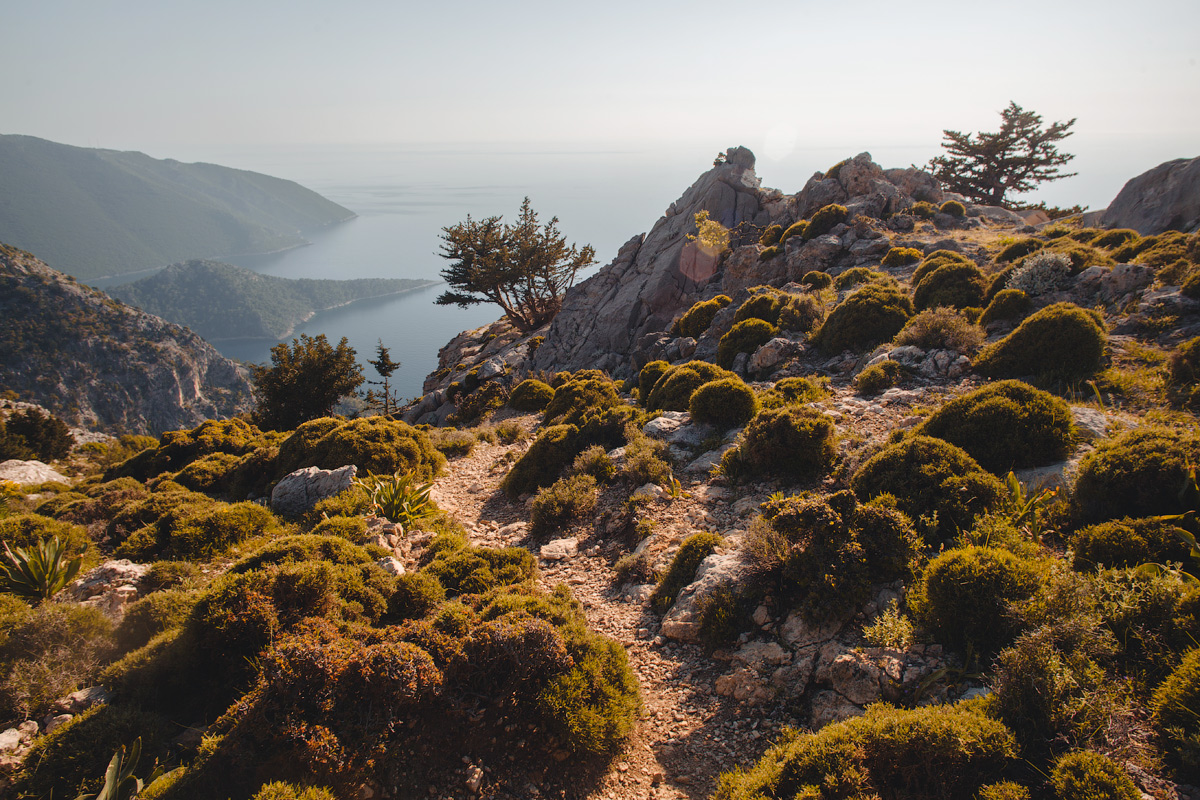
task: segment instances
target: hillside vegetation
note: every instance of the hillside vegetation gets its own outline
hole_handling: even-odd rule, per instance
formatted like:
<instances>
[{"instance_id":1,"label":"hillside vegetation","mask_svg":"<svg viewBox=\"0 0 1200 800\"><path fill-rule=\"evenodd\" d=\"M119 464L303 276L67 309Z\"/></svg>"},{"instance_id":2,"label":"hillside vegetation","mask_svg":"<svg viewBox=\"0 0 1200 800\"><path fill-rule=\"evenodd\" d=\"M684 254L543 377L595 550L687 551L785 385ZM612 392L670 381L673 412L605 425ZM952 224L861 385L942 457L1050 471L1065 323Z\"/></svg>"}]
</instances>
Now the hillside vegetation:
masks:
<instances>
[{"instance_id":1,"label":"hillside vegetation","mask_svg":"<svg viewBox=\"0 0 1200 800\"><path fill-rule=\"evenodd\" d=\"M394 294L432 285L433 281L410 279L373 279L339 280L290 279L264 275L228 264L210 261L190 261L172 265L150 277L106 289L110 296L174 323L186 326L209 341L239 338L259 338L280 339L291 335L296 325L308 319L316 312L347 304L357 300Z\"/></svg>"},{"instance_id":2,"label":"hillside vegetation","mask_svg":"<svg viewBox=\"0 0 1200 800\"><path fill-rule=\"evenodd\" d=\"M141 153L73 147L22 135L0 135L0 240L35 253L53 267L82 279L127 273L189 259L266 252L305 244L303 233L353 217L354 213L291 181L252 172L203 163L190 164L152 158Z\"/></svg>"}]
</instances>

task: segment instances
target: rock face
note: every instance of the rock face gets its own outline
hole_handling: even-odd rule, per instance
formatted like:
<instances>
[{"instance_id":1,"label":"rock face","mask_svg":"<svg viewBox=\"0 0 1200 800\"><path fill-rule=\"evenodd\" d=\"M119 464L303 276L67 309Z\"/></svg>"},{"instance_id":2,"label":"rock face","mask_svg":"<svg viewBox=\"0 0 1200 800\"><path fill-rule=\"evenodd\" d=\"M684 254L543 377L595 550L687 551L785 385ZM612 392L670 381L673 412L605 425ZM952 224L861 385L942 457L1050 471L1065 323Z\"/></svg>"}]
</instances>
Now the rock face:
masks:
<instances>
[{"instance_id":1,"label":"rock face","mask_svg":"<svg viewBox=\"0 0 1200 800\"><path fill-rule=\"evenodd\" d=\"M252 391L247 370L220 355L214 348L191 331L120 303L50 268L30 254L0 244L0 390L11 390L22 398L42 405L69 424L147 434L195 426L207 419L228 417L252 408Z\"/></svg>"},{"instance_id":2,"label":"rock face","mask_svg":"<svg viewBox=\"0 0 1200 800\"><path fill-rule=\"evenodd\" d=\"M1143 235L1157 234L1170 230L1193 232L1200 229L1200 157L1189 159L1179 159L1166 162L1128 181L1103 215L1102 224L1109 228L1131 228Z\"/></svg>"},{"instance_id":3,"label":"rock face","mask_svg":"<svg viewBox=\"0 0 1200 800\"><path fill-rule=\"evenodd\" d=\"M297 516L304 513L322 500L336 495L350 488L357 473L357 467L352 464L333 470L323 470L315 466L301 469L291 473L280 480L271 493L270 504L273 511L284 516Z\"/></svg>"},{"instance_id":4,"label":"rock face","mask_svg":"<svg viewBox=\"0 0 1200 800\"><path fill-rule=\"evenodd\" d=\"M41 461L34 460L26 461L12 459L0 462L0 481L9 481L22 485L35 485L47 482L67 483L69 479L59 473Z\"/></svg>"}]
</instances>

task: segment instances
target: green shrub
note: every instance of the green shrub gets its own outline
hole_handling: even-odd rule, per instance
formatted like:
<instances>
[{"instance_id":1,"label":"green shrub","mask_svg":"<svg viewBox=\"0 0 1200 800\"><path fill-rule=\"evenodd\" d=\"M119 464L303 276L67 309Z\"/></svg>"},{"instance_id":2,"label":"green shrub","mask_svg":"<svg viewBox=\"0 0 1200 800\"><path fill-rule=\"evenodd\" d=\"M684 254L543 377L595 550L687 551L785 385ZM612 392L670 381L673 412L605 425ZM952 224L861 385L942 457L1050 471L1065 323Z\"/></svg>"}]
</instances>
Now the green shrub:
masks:
<instances>
[{"instance_id":1,"label":"green shrub","mask_svg":"<svg viewBox=\"0 0 1200 800\"><path fill-rule=\"evenodd\" d=\"M407 472L421 479L429 479L438 474L445 462L444 456L438 452L427 434L402 422L375 416L342 422L337 420L324 419L307 422L281 443L278 460L277 477L281 477L303 467L316 466L325 469L335 469L354 463L361 473L388 474Z\"/></svg>"},{"instance_id":2,"label":"green shrub","mask_svg":"<svg viewBox=\"0 0 1200 800\"><path fill-rule=\"evenodd\" d=\"M553 398L554 390L547 384L539 380L531 378L522 381L513 390L509 397L508 404L516 410L526 412L538 412L544 410Z\"/></svg>"},{"instance_id":3,"label":"green shrub","mask_svg":"<svg viewBox=\"0 0 1200 800\"><path fill-rule=\"evenodd\" d=\"M574 666L567 672L552 679L539 695L538 702L551 723L572 751L587 754L611 752L628 736L641 705L637 680L629 665L626 651L617 642L590 635L573 653Z\"/></svg>"},{"instance_id":4,"label":"green shrub","mask_svg":"<svg viewBox=\"0 0 1200 800\"><path fill-rule=\"evenodd\" d=\"M276 443L282 438L278 434L266 433L240 417L226 420L208 420L192 430L169 431L162 434L158 447L144 450L126 461L111 467L105 474L106 480L127 476L143 481L164 472L177 471L193 461L215 453L243 456L260 447Z\"/></svg>"},{"instance_id":5,"label":"green shrub","mask_svg":"<svg viewBox=\"0 0 1200 800\"><path fill-rule=\"evenodd\" d=\"M1182 655L1200 640L1200 587L1182 573L1134 568L1104 570L1091 576L1090 583L1095 593L1097 610L1105 626L1121 646L1115 662L1124 673L1133 676L1140 686L1153 687L1160 683L1179 663Z\"/></svg>"},{"instance_id":6,"label":"green shrub","mask_svg":"<svg viewBox=\"0 0 1200 800\"><path fill-rule=\"evenodd\" d=\"M167 589L188 588L202 576L199 566L189 561L183 561L165 560L152 563L142 580L141 589L147 592L153 592Z\"/></svg>"},{"instance_id":7,"label":"green shrub","mask_svg":"<svg viewBox=\"0 0 1200 800\"><path fill-rule=\"evenodd\" d=\"M960 308L983 305L985 283L983 274L975 264L949 263L938 267L924 275L915 285L913 301L916 308L923 309L945 306Z\"/></svg>"},{"instance_id":8,"label":"green shrub","mask_svg":"<svg viewBox=\"0 0 1200 800\"><path fill-rule=\"evenodd\" d=\"M1190 549L1179 536L1184 530L1160 518L1136 519L1126 518L1121 520L1102 523L1084 528L1071 535L1070 540L1076 570L1100 566L1113 567L1131 567L1150 562L1162 563L1187 561Z\"/></svg>"},{"instance_id":9,"label":"green shrub","mask_svg":"<svg viewBox=\"0 0 1200 800\"><path fill-rule=\"evenodd\" d=\"M1168 363L1168 383L1183 406L1200 410L1200 336L1179 344L1171 353Z\"/></svg>"},{"instance_id":10,"label":"green shrub","mask_svg":"<svg viewBox=\"0 0 1200 800\"><path fill-rule=\"evenodd\" d=\"M586 474L579 474L559 479L550 486L539 490L533 499L530 511L530 534L537 536L545 534L590 511L595 507L597 491L597 483L595 478Z\"/></svg>"},{"instance_id":11,"label":"green shrub","mask_svg":"<svg viewBox=\"0 0 1200 800\"><path fill-rule=\"evenodd\" d=\"M762 474L785 473L800 477L815 477L826 473L832 465L835 454L835 426L831 418L811 408L801 406L789 405L778 408L761 410L747 425L741 444L725 455L750 471Z\"/></svg>"},{"instance_id":12,"label":"green shrub","mask_svg":"<svg viewBox=\"0 0 1200 800\"><path fill-rule=\"evenodd\" d=\"M972 265L976 263L963 254L954 251L941 249L933 252L924 258L914 271L910 279L911 286L915 287L929 274L940 267L953 264Z\"/></svg>"},{"instance_id":13,"label":"green shrub","mask_svg":"<svg viewBox=\"0 0 1200 800\"><path fill-rule=\"evenodd\" d=\"M336 536L355 543L360 540L366 535L367 527L365 519L359 516L334 516L322 520L315 525L310 532L312 535L325 536Z\"/></svg>"},{"instance_id":14,"label":"green shrub","mask_svg":"<svg viewBox=\"0 0 1200 800\"><path fill-rule=\"evenodd\" d=\"M652 389L642 397L642 402L647 410L688 411L692 393L700 386L711 381L729 377L737 377L734 373L704 361L691 361L684 364L668 367L654 384Z\"/></svg>"},{"instance_id":15,"label":"green shrub","mask_svg":"<svg viewBox=\"0 0 1200 800\"><path fill-rule=\"evenodd\" d=\"M908 296L890 284L871 283L858 289L845 298L828 316L814 337L814 341L825 353L838 353L844 350L863 350L881 342L889 340L899 332L913 313L913 305Z\"/></svg>"},{"instance_id":16,"label":"green shrub","mask_svg":"<svg viewBox=\"0 0 1200 800\"><path fill-rule=\"evenodd\" d=\"M1112 249L1140 239L1140 235L1135 230L1129 229L1111 229L1097 234L1087 242L1091 245L1107 249Z\"/></svg>"},{"instance_id":17,"label":"green shrub","mask_svg":"<svg viewBox=\"0 0 1200 800\"><path fill-rule=\"evenodd\" d=\"M648 407L647 401L653 388L658 381L671 367L670 363L664 360L658 360L647 363L639 372L637 383L638 398L643 407Z\"/></svg>"},{"instance_id":18,"label":"green shrub","mask_svg":"<svg viewBox=\"0 0 1200 800\"><path fill-rule=\"evenodd\" d=\"M740 305L735 312L734 323L755 319L766 321L773 326L777 324L779 313L782 303L786 296L782 291L769 286L755 286L750 289L751 296Z\"/></svg>"},{"instance_id":19,"label":"green shrub","mask_svg":"<svg viewBox=\"0 0 1200 800\"><path fill-rule=\"evenodd\" d=\"M836 204L829 204L815 212L802 234L805 241L811 240L828 233L837 225L846 221L848 217L847 207Z\"/></svg>"},{"instance_id":20,"label":"green shrub","mask_svg":"<svg viewBox=\"0 0 1200 800\"><path fill-rule=\"evenodd\" d=\"M174 480L190 490L213 494L224 492L229 488L230 474L236 464L241 460L242 456L226 453L213 453L198 459L189 464L175 476Z\"/></svg>"},{"instance_id":21,"label":"green shrub","mask_svg":"<svg viewBox=\"0 0 1200 800\"><path fill-rule=\"evenodd\" d=\"M451 427L433 429L427 432L435 448L445 456L465 456L470 454L478 440L475 434L470 431L458 429Z\"/></svg>"},{"instance_id":22,"label":"green shrub","mask_svg":"<svg viewBox=\"0 0 1200 800\"><path fill-rule=\"evenodd\" d=\"M324 787L302 787L282 781L278 781L263 785L251 800L336 800L335 795Z\"/></svg>"},{"instance_id":23,"label":"green shrub","mask_svg":"<svg viewBox=\"0 0 1200 800\"><path fill-rule=\"evenodd\" d=\"M1115 265L1115 260L1100 250L1090 246L1060 242L1055 242L1046 247L1043 252L1055 254L1066 258L1069 266L1069 275L1076 275L1089 266L1100 266L1111 267ZM1023 265L1030 259L1036 258L1038 254L1034 254L1016 263Z\"/></svg>"},{"instance_id":24,"label":"green shrub","mask_svg":"<svg viewBox=\"0 0 1200 800\"><path fill-rule=\"evenodd\" d=\"M892 247L882 259L882 265L891 268L901 267L910 264L919 262L922 258L921 251L914 248L904 247Z\"/></svg>"},{"instance_id":25,"label":"green shrub","mask_svg":"<svg viewBox=\"0 0 1200 800\"><path fill-rule=\"evenodd\" d=\"M1122 517L1138 517L1182 513L1187 510L1180 497L1189 476L1189 467L1200 462L1200 439L1191 434L1182 434L1163 427L1144 425L1101 443L1081 461L1075 488L1075 500L1080 518L1086 521L1097 521Z\"/></svg>"},{"instance_id":26,"label":"green shrub","mask_svg":"<svg viewBox=\"0 0 1200 800\"><path fill-rule=\"evenodd\" d=\"M782 225L774 224L767 227L761 235L758 241L761 246L768 247L778 244L784 232Z\"/></svg>"},{"instance_id":27,"label":"green shrub","mask_svg":"<svg viewBox=\"0 0 1200 800\"><path fill-rule=\"evenodd\" d=\"M1142 794L1124 770L1108 757L1092 751L1073 751L1058 758L1050 777L1050 781L1058 800L1140 800Z\"/></svg>"},{"instance_id":28,"label":"green shrub","mask_svg":"<svg viewBox=\"0 0 1200 800\"><path fill-rule=\"evenodd\" d=\"M1094 314L1069 303L1058 303L1042 309L1026 319L1007 337L985 348L975 360L974 365L979 372L990 377L1005 378L1033 376L1067 380L1087 379L1101 369L1107 337L1103 326Z\"/></svg>"},{"instance_id":29,"label":"green shrub","mask_svg":"<svg viewBox=\"0 0 1200 800\"><path fill-rule=\"evenodd\" d=\"M36 408L13 411L5 420L0 417L0 461L11 459L51 461L67 458L74 444L74 439L66 423L54 416L45 414Z\"/></svg>"},{"instance_id":30,"label":"green shrub","mask_svg":"<svg viewBox=\"0 0 1200 800\"><path fill-rule=\"evenodd\" d=\"M802 405L806 403L818 401L830 395L828 378L791 377L780 380L774 386L772 391L778 394L785 404Z\"/></svg>"},{"instance_id":31,"label":"green shrub","mask_svg":"<svg viewBox=\"0 0 1200 800\"><path fill-rule=\"evenodd\" d=\"M118 747L129 744L140 737L142 741L142 764L149 765L155 758L165 755L167 741L172 734L166 721L159 716L114 705L105 704L92 707L35 741L26 758L23 769L11 788L17 796L40 797L53 796L72 797L81 792L98 792L103 785L106 768Z\"/></svg>"},{"instance_id":32,"label":"green shrub","mask_svg":"<svg viewBox=\"0 0 1200 800\"><path fill-rule=\"evenodd\" d=\"M1071 450L1073 425L1070 408L1063 400L1019 381L1011 380L992 383L964 395L944 405L920 425L916 432L942 439L963 449L984 468L997 475L1004 475L1009 471L1048 464L1065 459Z\"/></svg>"},{"instance_id":33,"label":"green shrub","mask_svg":"<svg viewBox=\"0 0 1200 800\"><path fill-rule=\"evenodd\" d=\"M805 220L800 220L790 225L781 235L778 244L781 246L789 239L794 236L799 236L803 241L809 222Z\"/></svg>"},{"instance_id":34,"label":"green shrub","mask_svg":"<svg viewBox=\"0 0 1200 800\"><path fill-rule=\"evenodd\" d=\"M425 569L444 587L448 598L466 594L481 594L496 588L520 583L533 577L536 571L536 559L529 551L519 547L495 548L467 546L458 549L440 552Z\"/></svg>"},{"instance_id":35,"label":"green shrub","mask_svg":"<svg viewBox=\"0 0 1200 800\"><path fill-rule=\"evenodd\" d=\"M604 448L598 445L592 445L579 454L573 462L571 470L576 474L588 475L600 483L609 483L616 477L617 467Z\"/></svg>"},{"instance_id":36,"label":"green shrub","mask_svg":"<svg viewBox=\"0 0 1200 800\"><path fill-rule=\"evenodd\" d=\"M365 547L350 542L341 537L311 533L287 536L273 541L235 562L229 568L230 573L241 574L276 566L299 564L312 561L322 561L338 565L364 565L373 563L375 559Z\"/></svg>"},{"instance_id":37,"label":"green shrub","mask_svg":"<svg viewBox=\"0 0 1200 800\"><path fill-rule=\"evenodd\" d=\"M1182 283L1181 292L1184 296L1194 299L1200 299L1200 270L1193 270L1189 277Z\"/></svg>"},{"instance_id":38,"label":"green shrub","mask_svg":"<svg viewBox=\"0 0 1200 800\"><path fill-rule=\"evenodd\" d=\"M737 323L720 339L716 356L718 365L726 369L732 366L736 356L740 353L751 353L775 336L776 331L772 324L761 319L751 318Z\"/></svg>"},{"instance_id":39,"label":"green shrub","mask_svg":"<svg viewBox=\"0 0 1200 800\"><path fill-rule=\"evenodd\" d=\"M920 219L931 219L937 212L937 206L927 201L918 201L911 206L908 210L909 214Z\"/></svg>"},{"instance_id":40,"label":"green shrub","mask_svg":"<svg viewBox=\"0 0 1200 800\"><path fill-rule=\"evenodd\" d=\"M530 448L515 464L501 482L500 488L512 499L541 487L551 485L580 452L582 445L577 427L573 425L554 425L544 429L534 441Z\"/></svg>"},{"instance_id":41,"label":"green shrub","mask_svg":"<svg viewBox=\"0 0 1200 800\"><path fill-rule=\"evenodd\" d=\"M979 320L979 324L986 328L990 323L1001 320L1022 320L1032 312L1033 305L1028 295L1019 290L1005 288L995 293Z\"/></svg>"},{"instance_id":42,"label":"green shrub","mask_svg":"<svg viewBox=\"0 0 1200 800\"><path fill-rule=\"evenodd\" d=\"M946 349L968 354L977 351L984 341L984 333L978 326L973 324L959 312L951 308L939 307L922 311L909 320L893 340L894 344L902 346L914 346L925 350Z\"/></svg>"},{"instance_id":43,"label":"green shrub","mask_svg":"<svg viewBox=\"0 0 1200 800\"><path fill-rule=\"evenodd\" d=\"M1009 643L1017 632L1016 622L1009 616L1009 605L1033 597L1045 579L1045 566L1035 561L1019 557L1006 550L990 547L970 546L946 551L929 563L909 599L909 606L937 640L960 651L971 647L982 659L997 652Z\"/></svg>"},{"instance_id":44,"label":"green shrub","mask_svg":"<svg viewBox=\"0 0 1200 800\"><path fill-rule=\"evenodd\" d=\"M116 645L121 652L129 652L143 646L160 633L181 626L200 595L196 590L170 589L152 593L138 600L129 607L116 630Z\"/></svg>"},{"instance_id":45,"label":"green shrub","mask_svg":"<svg viewBox=\"0 0 1200 800\"><path fill-rule=\"evenodd\" d=\"M672 331L673 335L698 339L707 331L717 313L732 302L731 298L722 294L711 299L697 302L686 311L674 324Z\"/></svg>"},{"instance_id":46,"label":"green shrub","mask_svg":"<svg viewBox=\"0 0 1200 800\"><path fill-rule=\"evenodd\" d=\"M808 332L815 328L823 319L825 314L824 305L819 298L811 294L788 295L780 310L778 324L781 330L803 332Z\"/></svg>"},{"instance_id":47,"label":"green shrub","mask_svg":"<svg viewBox=\"0 0 1200 800\"><path fill-rule=\"evenodd\" d=\"M567 424L582 427L586 416L593 412L613 408L622 404L617 385L611 379L603 378L578 378L567 381L555 389L553 398L544 411L543 423L547 425Z\"/></svg>"},{"instance_id":48,"label":"green shrub","mask_svg":"<svg viewBox=\"0 0 1200 800\"><path fill-rule=\"evenodd\" d=\"M1038 296L1058 290L1064 285L1071 275L1071 263L1069 258L1062 253L1041 251L1022 260L1014 271L1010 273L1005 284L1007 288L1022 291L1030 296Z\"/></svg>"},{"instance_id":49,"label":"green shrub","mask_svg":"<svg viewBox=\"0 0 1200 800\"><path fill-rule=\"evenodd\" d=\"M721 379L703 384L693 392L689 408L692 419L697 422L708 424L723 430L741 426L748 422L758 411L758 402L754 391L738 377Z\"/></svg>"},{"instance_id":50,"label":"green shrub","mask_svg":"<svg viewBox=\"0 0 1200 800\"><path fill-rule=\"evenodd\" d=\"M257 535L271 535L280 532L279 520L266 509L258 504L247 502L232 504L211 502L179 505L166 511L153 523L142 528L123 542L116 550L116 555L142 560L157 558L193 559L221 554L233 546Z\"/></svg>"},{"instance_id":51,"label":"green shrub","mask_svg":"<svg viewBox=\"0 0 1200 800\"><path fill-rule=\"evenodd\" d=\"M1155 691L1151 703L1154 721L1164 735L1173 757L1189 776L1200 774L1200 692L1200 649L1193 649L1183 658L1181 663Z\"/></svg>"},{"instance_id":52,"label":"green shrub","mask_svg":"<svg viewBox=\"0 0 1200 800\"><path fill-rule=\"evenodd\" d=\"M723 538L714 533L702 532L691 535L683 541L675 555L669 568L651 596L651 605L659 614L665 614L674 603L680 591L694 581L697 570L702 561L724 544Z\"/></svg>"},{"instance_id":53,"label":"green shrub","mask_svg":"<svg viewBox=\"0 0 1200 800\"><path fill-rule=\"evenodd\" d=\"M948 200L943 203L938 209L940 213L956 218L960 218L964 217L966 213L966 209L964 205L958 201Z\"/></svg>"},{"instance_id":54,"label":"green shrub","mask_svg":"<svg viewBox=\"0 0 1200 800\"><path fill-rule=\"evenodd\" d=\"M780 245L774 245L776 246L765 247L759 254L759 261L761 262L770 260L780 255L783 251Z\"/></svg>"},{"instance_id":55,"label":"green shrub","mask_svg":"<svg viewBox=\"0 0 1200 800\"><path fill-rule=\"evenodd\" d=\"M64 547L64 555L68 558L75 558L85 553L91 544L86 529L78 525L59 521L37 514L17 514L0 518L0 540L12 548L20 548L26 550L38 547L43 540L52 540L57 537Z\"/></svg>"},{"instance_id":56,"label":"green shrub","mask_svg":"<svg viewBox=\"0 0 1200 800\"><path fill-rule=\"evenodd\" d=\"M750 769L721 774L713 800L754 800L758 798L838 798L843 797L968 798L1016 760L1014 735L999 722L960 706L939 705L913 709L900 709L884 704L870 705L864 715L825 726L815 734L789 731Z\"/></svg>"},{"instance_id":57,"label":"green shrub","mask_svg":"<svg viewBox=\"0 0 1200 800\"><path fill-rule=\"evenodd\" d=\"M622 475L625 479L638 486L648 483L666 485L672 477L671 465L664 459L667 448L665 443L650 438L640 431L631 431L626 445Z\"/></svg>"},{"instance_id":58,"label":"green shrub","mask_svg":"<svg viewBox=\"0 0 1200 800\"><path fill-rule=\"evenodd\" d=\"M851 478L852 489L861 497L872 499L888 493L895 498L897 506L933 538L949 538L959 529L969 529L976 517L997 505L1004 495L1004 487L998 479L985 471L965 451L943 440L917 434L887 447L863 463Z\"/></svg>"},{"instance_id":59,"label":"green shrub","mask_svg":"<svg viewBox=\"0 0 1200 800\"><path fill-rule=\"evenodd\" d=\"M882 273L866 267L852 267L839 274L834 280L834 287L839 290L844 290L863 283L867 283L887 277Z\"/></svg>"},{"instance_id":60,"label":"green shrub","mask_svg":"<svg viewBox=\"0 0 1200 800\"><path fill-rule=\"evenodd\" d=\"M388 602L388 619L394 621L425 618L446 599L445 589L434 576L424 571L418 572L407 572L397 578L394 592Z\"/></svg>"},{"instance_id":61,"label":"green shrub","mask_svg":"<svg viewBox=\"0 0 1200 800\"><path fill-rule=\"evenodd\" d=\"M371 512L372 506L370 497L366 490L360 486L355 485L351 488L316 503L306 516L309 521L314 523L325 518L362 516Z\"/></svg>"},{"instance_id":62,"label":"green shrub","mask_svg":"<svg viewBox=\"0 0 1200 800\"><path fill-rule=\"evenodd\" d=\"M1031 238L1023 238L1015 241L1005 247L996 255L995 260L998 262L1012 262L1043 248L1046 244L1039 239Z\"/></svg>"},{"instance_id":63,"label":"green shrub","mask_svg":"<svg viewBox=\"0 0 1200 800\"><path fill-rule=\"evenodd\" d=\"M862 604L869 597L871 585L910 578L910 565L922 544L908 519L899 512L874 503L860 504L850 491L842 491L824 498L791 497L764 502L762 522L752 525L745 545L758 580L771 582L777 595L801 610L811 621L836 615Z\"/></svg>"},{"instance_id":64,"label":"green shrub","mask_svg":"<svg viewBox=\"0 0 1200 800\"><path fill-rule=\"evenodd\" d=\"M1030 794L1028 789L1012 781L1002 781L981 787L976 795L976 800L1030 800Z\"/></svg>"},{"instance_id":65,"label":"green shrub","mask_svg":"<svg viewBox=\"0 0 1200 800\"><path fill-rule=\"evenodd\" d=\"M815 291L819 291L828 288L832 286L833 280L832 276L822 271L811 271L804 274L800 279L800 283Z\"/></svg>"},{"instance_id":66,"label":"green shrub","mask_svg":"<svg viewBox=\"0 0 1200 800\"><path fill-rule=\"evenodd\" d=\"M899 362L889 359L864 368L854 379L854 387L859 394L870 396L877 395L890 388L899 384L906 372Z\"/></svg>"}]
</instances>

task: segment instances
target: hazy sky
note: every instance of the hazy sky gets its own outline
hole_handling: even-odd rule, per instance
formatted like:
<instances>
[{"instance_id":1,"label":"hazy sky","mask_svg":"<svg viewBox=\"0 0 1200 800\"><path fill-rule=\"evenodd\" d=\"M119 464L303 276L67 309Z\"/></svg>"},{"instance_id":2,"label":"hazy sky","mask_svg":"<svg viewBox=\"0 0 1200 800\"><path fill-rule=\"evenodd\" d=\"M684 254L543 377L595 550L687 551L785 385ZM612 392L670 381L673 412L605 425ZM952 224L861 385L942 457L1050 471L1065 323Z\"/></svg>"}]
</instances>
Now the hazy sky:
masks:
<instances>
[{"instance_id":1,"label":"hazy sky","mask_svg":"<svg viewBox=\"0 0 1200 800\"><path fill-rule=\"evenodd\" d=\"M989 3L904 0L841 2L654 2L397 2L277 0L40 1L4 4L0 57L0 132L28 134L70 144L135 150L189 160L229 146L430 144L587 148L705 148L714 152L739 142L756 150L762 176L815 148L829 148L837 159L865 149L888 152L884 167L921 163L938 152L942 129L992 130L1010 99L1050 120L1078 119L1075 135L1064 144L1081 176L1044 193L1054 203L1078 197L1094 206L1105 204L1126 179L1166 159L1200 155L1200 2L1193 0Z\"/></svg>"}]
</instances>

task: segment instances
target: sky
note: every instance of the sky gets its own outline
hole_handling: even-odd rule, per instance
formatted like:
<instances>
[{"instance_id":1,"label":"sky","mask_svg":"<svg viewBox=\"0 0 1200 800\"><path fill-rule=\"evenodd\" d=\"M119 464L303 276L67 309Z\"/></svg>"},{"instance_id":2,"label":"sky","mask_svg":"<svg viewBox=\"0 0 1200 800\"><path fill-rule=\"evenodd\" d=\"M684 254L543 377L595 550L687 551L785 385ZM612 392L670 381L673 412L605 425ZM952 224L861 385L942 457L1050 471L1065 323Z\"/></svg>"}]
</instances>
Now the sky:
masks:
<instances>
[{"instance_id":1,"label":"sky","mask_svg":"<svg viewBox=\"0 0 1200 800\"><path fill-rule=\"evenodd\" d=\"M182 160L208 160L233 148L431 146L456 148L637 149L642 152L712 151L742 143L756 152L764 182L793 192L812 169L868 149L884 167L923 163L939 152L942 130L993 130L1010 99L1051 121L1077 119L1073 136L1062 144L1081 176L1047 186L1037 196L1052 203L1104 206L1127 179L1167 159L1200 156L1200 2L1189 0L997 3L852 0L848 2L775 1L499 2L248 0L40 0L35 3L5 2L0 67L0 132L27 134L73 145L135 150Z\"/></svg>"}]
</instances>

